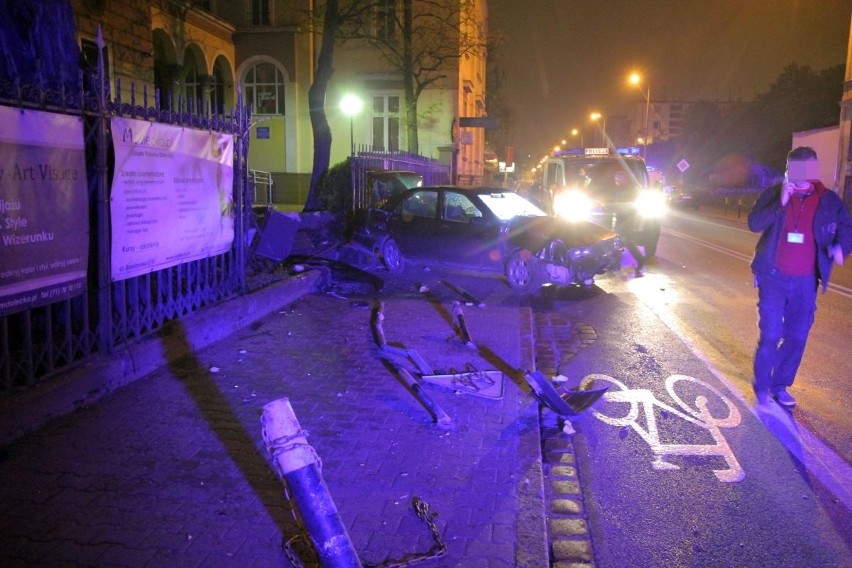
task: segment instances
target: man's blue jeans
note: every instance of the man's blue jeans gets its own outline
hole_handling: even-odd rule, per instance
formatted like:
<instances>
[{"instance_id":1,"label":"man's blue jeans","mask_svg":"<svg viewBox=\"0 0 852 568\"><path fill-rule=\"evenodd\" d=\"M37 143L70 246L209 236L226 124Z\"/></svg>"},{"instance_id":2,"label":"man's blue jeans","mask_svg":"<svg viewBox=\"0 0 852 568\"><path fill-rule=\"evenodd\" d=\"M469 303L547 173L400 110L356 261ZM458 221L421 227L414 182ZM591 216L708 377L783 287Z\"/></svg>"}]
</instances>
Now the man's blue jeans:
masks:
<instances>
[{"instance_id":1,"label":"man's blue jeans","mask_svg":"<svg viewBox=\"0 0 852 568\"><path fill-rule=\"evenodd\" d=\"M799 277L776 274L762 274L757 277L758 293L759 338L754 360L755 390L768 391L774 394L792 385L803 355L810 329L814 320L816 305L817 284L814 276Z\"/></svg>"}]
</instances>

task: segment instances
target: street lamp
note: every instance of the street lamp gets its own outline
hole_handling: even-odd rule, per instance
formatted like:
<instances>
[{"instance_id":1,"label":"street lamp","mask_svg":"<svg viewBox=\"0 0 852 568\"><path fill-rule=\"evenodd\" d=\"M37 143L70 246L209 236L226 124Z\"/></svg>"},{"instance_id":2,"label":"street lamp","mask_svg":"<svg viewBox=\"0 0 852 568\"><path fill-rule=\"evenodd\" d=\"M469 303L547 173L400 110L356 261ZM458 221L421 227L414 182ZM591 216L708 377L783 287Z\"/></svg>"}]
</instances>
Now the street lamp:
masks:
<instances>
[{"instance_id":1,"label":"street lamp","mask_svg":"<svg viewBox=\"0 0 852 568\"><path fill-rule=\"evenodd\" d=\"M350 119L350 155L354 155L354 116L360 112L363 106L363 101L358 97L351 94L347 94L342 99L340 103L340 107L344 114L348 115Z\"/></svg>"},{"instance_id":2,"label":"street lamp","mask_svg":"<svg viewBox=\"0 0 852 568\"><path fill-rule=\"evenodd\" d=\"M636 73L632 73L629 78L629 82L637 87L641 93L646 95L646 103L644 119L643 138L643 158L646 158L646 151L649 139L648 138L648 127L650 104L650 86L647 87L647 92L643 91L641 84L641 76Z\"/></svg>"},{"instance_id":3,"label":"street lamp","mask_svg":"<svg viewBox=\"0 0 852 568\"><path fill-rule=\"evenodd\" d=\"M584 147L584 137L582 133L576 128L572 128L571 133L570 131L571 136L575 137L579 135L580 135L581 141L580 148Z\"/></svg>"},{"instance_id":4,"label":"street lamp","mask_svg":"<svg viewBox=\"0 0 852 568\"><path fill-rule=\"evenodd\" d=\"M608 146L606 138L606 119L600 112L594 112L590 115L590 119L594 121L602 120L602 145Z\"/></svg>"}]
</instances>

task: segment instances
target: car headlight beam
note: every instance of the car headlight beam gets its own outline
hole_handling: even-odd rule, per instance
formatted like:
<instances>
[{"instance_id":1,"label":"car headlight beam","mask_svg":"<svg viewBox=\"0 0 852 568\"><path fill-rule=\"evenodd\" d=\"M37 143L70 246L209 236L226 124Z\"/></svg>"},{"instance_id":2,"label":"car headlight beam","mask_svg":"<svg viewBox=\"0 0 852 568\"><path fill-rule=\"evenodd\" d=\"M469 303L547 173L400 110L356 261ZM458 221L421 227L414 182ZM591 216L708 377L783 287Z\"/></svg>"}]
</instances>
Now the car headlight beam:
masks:
<instances>
[{"instance_id":1,"label":"car headlight beam","mask_svg":"<svg viewBox=\"0 0 852 568\"><path fill-rule=\"evenodd\" d=\"M664 194L658 191L652 190L642 190L636 200L635 205L637 210L640 215L646 218L661 218L665 213L667 208Z\"/></svg>"},{"instance_id":2,"label":"car headlight beam","mask_svg":"<svg viewBox=\"0 0 852 568\"><path fill-rule=\"evenodd\" d=\"M559 193L554 198L554 211L556 215L571 221L586 220L590 217L594 209L594 203L583 191L576 189L570 189Z\"/></svg>"}]
</instances>

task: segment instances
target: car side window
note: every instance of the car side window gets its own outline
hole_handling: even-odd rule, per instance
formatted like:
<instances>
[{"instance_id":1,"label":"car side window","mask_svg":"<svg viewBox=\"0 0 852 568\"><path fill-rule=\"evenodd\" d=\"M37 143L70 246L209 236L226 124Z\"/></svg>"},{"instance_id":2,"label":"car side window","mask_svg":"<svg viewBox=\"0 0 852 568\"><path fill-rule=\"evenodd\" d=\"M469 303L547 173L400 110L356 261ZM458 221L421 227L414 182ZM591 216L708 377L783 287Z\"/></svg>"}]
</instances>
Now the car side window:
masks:
<instances>
[{"instance_id":1,"label":"car side window","mask_svg":"<svg viewBox=\"0 0 852 568\"><path fill-rule=\"evenodd\" d=\"M453 222L468 223L472 217L482 217L482 213L468 197L459 193L447 191L444 195L444 207L443 216L444 220Z\"/></svg>"},{"instance_id":2,"label":"car side window","mask_svg":"<svg viewBox=\"0 0 852 568\"><path fill-rule=\"evenodd\" d=\"M429 218L434 219L437 214L438 196L436 191L427 191L417 191L404 200L400 207L400 213L404 216L408 217Z\"/></svg>"}]
</instances>

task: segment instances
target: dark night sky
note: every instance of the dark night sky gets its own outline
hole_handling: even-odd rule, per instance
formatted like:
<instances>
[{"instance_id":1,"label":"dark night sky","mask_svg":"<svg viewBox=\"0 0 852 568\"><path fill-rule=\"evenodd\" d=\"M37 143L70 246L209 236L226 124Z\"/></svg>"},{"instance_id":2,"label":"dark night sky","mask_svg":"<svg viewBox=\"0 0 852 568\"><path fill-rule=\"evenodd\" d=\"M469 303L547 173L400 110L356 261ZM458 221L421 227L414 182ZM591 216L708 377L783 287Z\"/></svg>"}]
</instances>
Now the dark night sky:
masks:
<instances>
[{"instance_id":1,"label":"dark night sky","mask_svg":"<svg viewBox=\"0 0 852 568\"><path fill-rule=\"evenodd\" d=\"M504 97L516 118L512 133L518 162L529 153L536 160L575 127L591 127L587 117L593 110L612 115L625 114L625 103L645 98L626 81L633 69L647 77L652 99L713 100L749 100L764 92L790 62L820 71L836 64L845 64L852 11L851 0L488 0L490 25L508 38L498 55L505 75Z\"/></svg>"}]
</instances>

